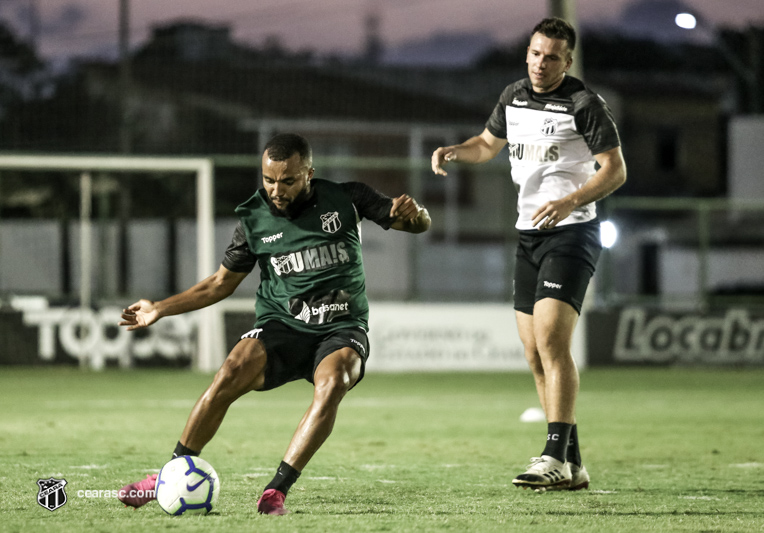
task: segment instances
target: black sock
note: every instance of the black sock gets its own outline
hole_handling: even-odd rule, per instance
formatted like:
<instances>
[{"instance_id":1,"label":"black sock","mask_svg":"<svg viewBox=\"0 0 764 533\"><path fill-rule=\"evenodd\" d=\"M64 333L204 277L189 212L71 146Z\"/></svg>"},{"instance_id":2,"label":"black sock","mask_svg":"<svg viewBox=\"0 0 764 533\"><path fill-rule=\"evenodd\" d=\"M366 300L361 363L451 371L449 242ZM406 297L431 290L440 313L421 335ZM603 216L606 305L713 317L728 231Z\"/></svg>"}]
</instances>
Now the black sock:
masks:
<instances>
[{"instance_id":1,"label":"black sock","mask_svg":"<svg viewBox=\"0 0 764 533\"><path fill-rule=\"evenodd\" d=\"M570 438L572 424L557 422L552 422L548 424L547 443L542 455L550 456L562 462L566 462L566 452Z\"/></svg>"},{"instance_id":2,"label":"black sock","mask_svg":"<svg viewBox=\"0 0 764 533\"><path fill-rule=\"evenodd\" d=\"M179 457L185 455L194 456L198 456L200 452L192 450L183 445L179 440L173 453L173 458Z\"/></svg>"},{"instance_id":3,"label":"black sock","mask_svg":"<svg viewBox=\"0 0 764 533\"><path fill-rule=\"evenodd\" d=\"M579 446L577 431L577 426L578 425L574 424L571 429L570 436L566 453L566 458L569 463L572 463L580 467L582 463Z\"/></svg>"},{"instance_id":4,"label":"black sock","mask_svg":"<svg viewBox=\"0 0 764 533\"><path fill-rule=\"evenodd\" d=\"M279 466L276 474L273 479L265 488L265 490L272 489L278 490L286 495L291 487L297 480L301 473L288 464L282 461Z\"/></svg>"}]
</instances>

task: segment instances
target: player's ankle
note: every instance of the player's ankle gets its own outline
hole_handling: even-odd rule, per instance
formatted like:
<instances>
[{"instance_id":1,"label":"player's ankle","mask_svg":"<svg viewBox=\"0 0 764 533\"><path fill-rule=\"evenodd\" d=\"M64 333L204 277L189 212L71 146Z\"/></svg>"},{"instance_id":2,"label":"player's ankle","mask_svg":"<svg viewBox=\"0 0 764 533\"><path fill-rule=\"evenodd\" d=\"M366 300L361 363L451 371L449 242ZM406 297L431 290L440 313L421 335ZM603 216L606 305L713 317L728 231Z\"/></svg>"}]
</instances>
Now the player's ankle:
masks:
<instances>
[{"instance_id":1,"label":"player's ankle","mask_svg":"<svg viewBox=\"0 0 764 533\"><path fill-rule=\"evenodd\" d=\"M266 486L264 490L273 489L279 490L281 492L286 495L291 487L297 480L301 473L286 462L282 461L277 470L276 474L270 483Z\"/></svg>"}]
</instances>

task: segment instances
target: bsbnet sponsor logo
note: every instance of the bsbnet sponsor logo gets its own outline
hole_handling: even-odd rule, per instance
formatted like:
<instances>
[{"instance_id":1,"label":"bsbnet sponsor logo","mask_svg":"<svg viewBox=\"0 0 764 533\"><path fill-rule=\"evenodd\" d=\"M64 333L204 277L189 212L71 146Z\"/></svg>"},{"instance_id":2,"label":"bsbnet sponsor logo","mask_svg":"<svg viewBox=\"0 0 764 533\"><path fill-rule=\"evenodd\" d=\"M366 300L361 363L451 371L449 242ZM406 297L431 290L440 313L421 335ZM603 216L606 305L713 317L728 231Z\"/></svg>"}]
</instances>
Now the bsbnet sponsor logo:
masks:
<instances>
[{"instance_id":1,"label":"bsbnet sponsor logo","mask_svg":"<svg viewBox=\"0 0 764 533\"><path fill-rule=\"evenodd\" d=\"M313 295L305 299L299 297L290 299L289 304L289 308L290 312L295 319L311 324L321 324L332 321L341 316L346 316L350 314L350 295L347 291L340 289L321 295Z\"/></svg>"},{"instance_id":2,"label":"bsbnet sponsor logo","mask_svg":"<svg viewBox=\"0 0 764 533\"><path fill-rule=\"evenodd\" d=\"M321 324L325 322L325 317L330 313L334 314L339 313L343 315L349 313L349 303L342 303L322 304L319 306L310 306L306 303L305 303L300 313L294 316L295 319L301 320L307 323L311 323L311 317L317 317L317 321L314 322Z\"/></svg>"}]
</instances>

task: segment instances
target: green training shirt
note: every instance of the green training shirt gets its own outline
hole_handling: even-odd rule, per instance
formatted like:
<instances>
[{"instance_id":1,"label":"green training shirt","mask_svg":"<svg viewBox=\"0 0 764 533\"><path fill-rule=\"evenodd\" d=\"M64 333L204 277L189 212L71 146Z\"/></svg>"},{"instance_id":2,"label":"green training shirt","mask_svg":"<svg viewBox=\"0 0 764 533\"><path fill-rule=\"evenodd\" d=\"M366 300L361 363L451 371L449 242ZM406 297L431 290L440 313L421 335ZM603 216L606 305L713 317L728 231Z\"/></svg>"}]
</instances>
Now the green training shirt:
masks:
<instances>
[{"instance_id":1,"label":"green training shirt","mask_svg":"<svg viewBox=\"0 0 764 533\"><path fill-rule=\"evenodd\" d=\"M308 332L328 332L355 326L368 330L369 305L366 295L361 246L360 220L368 217L387 230L394 220L388 216L393 201L388 197L361 183L337 183L320 179L311 179L312 195L289 217L274 209L263 188L235 209L240 221L222 265L235 272L251 271L257 261L261 277L256 303L257 327L270 320L277 320L295 329Z\"/></svg>"}]
</instances>

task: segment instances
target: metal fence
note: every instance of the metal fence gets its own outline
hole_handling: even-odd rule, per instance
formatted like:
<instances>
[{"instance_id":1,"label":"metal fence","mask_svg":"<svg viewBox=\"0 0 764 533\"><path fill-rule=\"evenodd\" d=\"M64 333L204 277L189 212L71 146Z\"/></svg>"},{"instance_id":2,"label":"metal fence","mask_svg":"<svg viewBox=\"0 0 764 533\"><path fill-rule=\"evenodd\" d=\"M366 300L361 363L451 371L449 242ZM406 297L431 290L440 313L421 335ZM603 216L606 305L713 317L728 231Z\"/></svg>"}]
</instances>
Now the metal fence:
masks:
<instances>
[{"instance_id":1,"label":"metal fence","mask_svg":"<svg viewBox=\"0 0 764 533\"><path fill-rule=\"evenodd\" d=\"M603 305L643 304L668 308L692 308L702 311L732 303L759 306L764 304L764 200L734 200L719 198L666 198L620 197L616 195L607 199L603 204L605 214L620 230L619 242L603 254L598 275L597 302Z\"/></svg>"},{"instance_id":2,"label":"metal fence","mask_svg":"<svg viewBox=\"0 0 764 533\"><path fill-rule=\"evenodd\" d=\"M8 208L0 220L0 294L6 302L13 294L37 294L54 300L74 302L85 297L94 301L110 301L141 297L160 298L187 288L202 276L197 250L201 244L196 216L204 202L188 176L137 168L115 170L88 163L81 170L42 163L34 170L35 157L26 157L27 169L7 168L0 173L0 193L8 207L23 193L48 198L31 209L15 214ZM315 158L316 176L337 181L362 180L392 197L408 192L429 208L434 221L431 232L418 236L383 230L368 222L363 224L364 254L370 297L378 299L438 301L502 301L510 299L515 235L513 229L515 195L505 163L453 170L446 179L432 174L424 158L331 156ZM236 223L233 208L251 195L260 185L259 158L222 156L210 159L214 162L214 215L213 244L207 246L207 270L222 258ZM247 283L239 291L239 296L253 296L257 284ZM166 160L134 157L131 161Z\"/></svg>"},{"instance_id":3,"label":"metal fence","mask_svg":"<svg viewBox=\"0 0 764 533\"><path fill-rule=\"evenodd\" d=\"M59 301L76 302L83 295L81 282L90 271L89 293L94 301L122 301L137 297L160 298L187 288L201 276L196 255L199 244L195 219L199 200L187 177L153 173L129 174L105 170L92 173L92 200L82 203L79 172L26 169L22 176L29 187L18 189L16 171L0 172L0 193L5 207L0 218L0 298L6 300L16 294L37 294ZM502 155L487 165L454 167L447 178L433 175L425 157L316 156L316 176L337 181L361 180L391 196L409 192L428 207L433 217L433 230L418 236L383 231L370 222L363 225L365 265L370 296L375 299L430 301L511 301L516 233L514 227L516 194L509 175L509 166ZM600 204L600 216L616 224L621 235L613 247L604 251L594 281L592 304L604 306L638 303L674 307L703 308L730 300L759 305L764 299L764 201L715 199L622 197L616 194ZM259 156L219 156L214 161L214 241L211 265L221 260L236 223L233 209L259 186ZM82 265L81 240L83 208L90 208L93 265ZM10 207L35 194L48 199L18 213ZM238 296L253 297L257 284L249 282L240 287Z\"/></svg>"}]
</instances>

